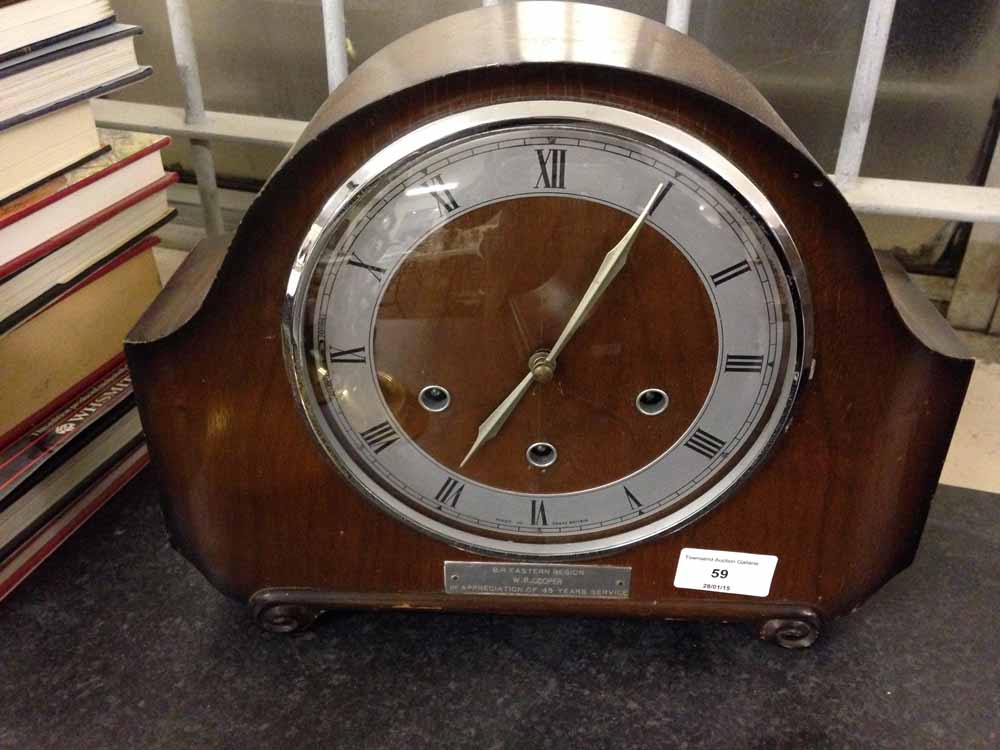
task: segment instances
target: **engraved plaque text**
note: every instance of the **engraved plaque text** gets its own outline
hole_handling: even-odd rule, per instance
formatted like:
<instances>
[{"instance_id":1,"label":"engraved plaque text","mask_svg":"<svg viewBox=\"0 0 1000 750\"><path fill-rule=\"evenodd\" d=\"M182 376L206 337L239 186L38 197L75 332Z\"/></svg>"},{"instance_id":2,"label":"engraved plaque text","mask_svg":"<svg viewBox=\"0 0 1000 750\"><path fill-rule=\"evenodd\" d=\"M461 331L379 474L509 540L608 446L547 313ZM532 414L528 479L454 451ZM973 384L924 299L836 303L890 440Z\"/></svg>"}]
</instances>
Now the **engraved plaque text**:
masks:
<instances>
[{"instance_id":1,"label":"engraved plaque text","mask_svg":"<svg viewBox=\"0 0 1000 750\"><path fill-rule=\"evenodd\" d=\"M445 592L449 594L572 598L628 599L630 591L631 568L616 566L521 563L494 563L445 561L444 566Z\"/></svg>"}]
</instances>

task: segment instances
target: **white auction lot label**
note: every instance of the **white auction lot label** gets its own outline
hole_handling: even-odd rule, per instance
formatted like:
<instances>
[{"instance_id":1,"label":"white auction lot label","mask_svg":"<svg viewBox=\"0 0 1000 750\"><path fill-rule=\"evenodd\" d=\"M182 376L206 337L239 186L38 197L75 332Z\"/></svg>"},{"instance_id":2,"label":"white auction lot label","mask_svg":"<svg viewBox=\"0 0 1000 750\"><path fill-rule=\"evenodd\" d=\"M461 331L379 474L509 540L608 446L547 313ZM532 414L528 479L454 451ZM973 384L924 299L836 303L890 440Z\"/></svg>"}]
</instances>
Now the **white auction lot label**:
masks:
<instances>
[{"instance_id":1,"label":"white auction lot label","mask_svg":"<svg viewBox=\"0 0 1000 750\"><path fill-rule=\"evenodd\" d=\"M674 587L764 597L768 595L778 560L777 556L691 548L685 548L681 550L674 582Z\"/></svg>"}]
</instances>

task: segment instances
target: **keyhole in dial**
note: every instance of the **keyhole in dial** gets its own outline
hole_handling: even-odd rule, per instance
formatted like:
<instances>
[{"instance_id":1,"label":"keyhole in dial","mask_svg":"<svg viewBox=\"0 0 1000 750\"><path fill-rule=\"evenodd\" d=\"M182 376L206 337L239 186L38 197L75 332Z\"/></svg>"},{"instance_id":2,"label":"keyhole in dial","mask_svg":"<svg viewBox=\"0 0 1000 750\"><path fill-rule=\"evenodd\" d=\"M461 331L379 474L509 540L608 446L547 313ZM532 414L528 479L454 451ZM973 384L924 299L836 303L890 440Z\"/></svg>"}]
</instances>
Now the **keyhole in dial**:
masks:
<instances>
[{"instance_id":1,"label":"keyhole in dial","mask_svg":"<svg viewBox=\"0 0 1000 750\"><path fill-rule=\"evenodd\" d=\"M421 389L419 396L419 400L423 408L431 412L441 412L448 408L450 404L450 393L443 387L439 385L429 385Z\"/></svg>"},{"instance_id":2,"label":"keyhole in dial","mask_svg":"<svg viewBox=\"0 0 1000 750\"><path fill-rule=\"evenodd\" d=\"M533 466L540 468L545 468L550 466L555 463L558 454L555 448L552 444L544 442L538 442L531 445L526 452L528 462Z\"/></svg>"},{"instance_id":3,"label":"keyhole in dial","mask_svg":"<svg viewBox=\"0 0 1000 750\"><path fill-rule=\"evenodd\" d=\"M663 390L655 388L648 388L639 393L635 401L637 409L643 414L649 416L659 415L665 411L669 403L669 398Z\"/></svg>"}]
</instances>

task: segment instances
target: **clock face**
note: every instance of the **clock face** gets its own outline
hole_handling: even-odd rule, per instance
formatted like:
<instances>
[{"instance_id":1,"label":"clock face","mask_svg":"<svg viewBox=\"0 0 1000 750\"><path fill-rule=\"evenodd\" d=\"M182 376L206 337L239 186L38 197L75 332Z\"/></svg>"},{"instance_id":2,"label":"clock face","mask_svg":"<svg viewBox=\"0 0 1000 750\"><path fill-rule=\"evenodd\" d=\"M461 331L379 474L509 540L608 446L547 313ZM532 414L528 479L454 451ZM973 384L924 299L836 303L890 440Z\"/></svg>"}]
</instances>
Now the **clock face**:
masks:
<instances>
[{"instance_id":1,"label":"clock face","mask_svg":"<svg viewBox=\"0 0 1000 750\"><path fill-rule=\"evenodd\" d=\"M494 105L447 117L416 130L376 154L331 197L309 231L289 280L284 333L286 357L306 419L329 456L366 497L413 526L465 548L515 556L574 556L607 552L684 525L722 500L757 467L786 424L810 350L808 295L797 254L779 218L762 193L719 153L676 127L604 105L559 101L534 101Z\"/></svg>"}]
</instances>

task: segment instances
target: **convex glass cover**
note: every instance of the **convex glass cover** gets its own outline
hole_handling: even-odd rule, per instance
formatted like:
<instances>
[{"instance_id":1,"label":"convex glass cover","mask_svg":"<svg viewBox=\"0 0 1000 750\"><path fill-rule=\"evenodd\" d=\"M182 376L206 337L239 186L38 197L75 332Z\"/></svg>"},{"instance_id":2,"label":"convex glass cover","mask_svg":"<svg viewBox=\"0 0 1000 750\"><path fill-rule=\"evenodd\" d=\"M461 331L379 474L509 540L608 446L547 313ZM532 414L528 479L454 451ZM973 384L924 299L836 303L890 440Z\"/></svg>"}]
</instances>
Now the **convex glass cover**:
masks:
<instances>
[{"instance_id":1,"label":"convex glass cover","mask_svg":"<svg viewBox=\"0 0 1000 750\"><path fill-rule=\"evenodd\" d=\"M306 237L289 280L284 321L285 354L303 412L328 455L368 498L412 525L464 548L526 557L596 555L678 527L710 509L761 462L788 419L810 351L808 292L798 256L776 213L761 192L719 153L674 126L612 107L564 101L534 101L495 105L448 116L408 134L375 155L331 196Z\"/></svg>"}]
</instances>

